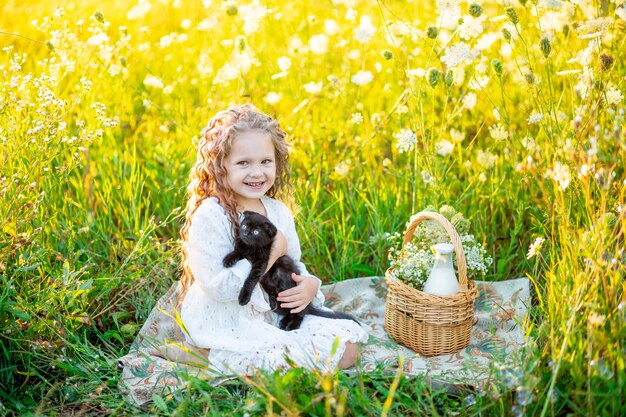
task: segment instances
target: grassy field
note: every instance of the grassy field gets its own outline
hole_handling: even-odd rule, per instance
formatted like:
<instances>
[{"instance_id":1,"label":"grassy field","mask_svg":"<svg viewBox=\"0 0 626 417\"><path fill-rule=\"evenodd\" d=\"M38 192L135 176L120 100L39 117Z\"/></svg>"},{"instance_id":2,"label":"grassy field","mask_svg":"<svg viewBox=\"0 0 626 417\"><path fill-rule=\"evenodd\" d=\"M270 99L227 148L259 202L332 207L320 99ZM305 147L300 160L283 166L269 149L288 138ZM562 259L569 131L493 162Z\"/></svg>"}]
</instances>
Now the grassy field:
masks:
<instances>
[{"instance_id":1,"label":"grassy field","mask_svg":"<svg viewBox=\"0 0 626 417\"><path fill-rule=\"evenodd\" d=\"M571 415L620 415L626 402L625 213L626 181L625 68L626 6L623 1L444 1L376 0L279 1L161 0L63 1L4 0L0 6L0 328L0 414L15 415ZM385 233L402 232L410 215L429 205L451 204L466 215L494 261L487 281L529 276L533 284L533 303L527 324L528 350L516 373L485 391L455 394L431 388L426 380L381 372L317 374L296 369L283 374L261 373L246 381L239 379L215 388L202 379L189 379L185 391L161 398L140 411L126 403L117 388L119 374L116 358L124 354L156 301L179 276L179 235L187 179L199 131L216 111L238 102L251 102L278 119L289 134L297 223L306 264L327 283L358 276L383 275L388 263Z\"/></svg>"}]
</instances>

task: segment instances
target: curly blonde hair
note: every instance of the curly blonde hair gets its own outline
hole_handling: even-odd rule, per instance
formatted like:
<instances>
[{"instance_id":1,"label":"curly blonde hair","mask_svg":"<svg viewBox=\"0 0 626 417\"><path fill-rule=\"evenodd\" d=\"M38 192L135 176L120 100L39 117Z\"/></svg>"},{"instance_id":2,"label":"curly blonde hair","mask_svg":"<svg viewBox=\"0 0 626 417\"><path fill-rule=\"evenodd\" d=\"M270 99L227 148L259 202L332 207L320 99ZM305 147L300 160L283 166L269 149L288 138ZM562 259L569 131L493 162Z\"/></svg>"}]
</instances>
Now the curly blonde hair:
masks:
<instances>
[{"instance_id":1,"label":"curly blonde hair","mask_svg":"<svg viewBox=\"0 0 626 417\"><path fill-rule=\"evenodd\" d=\"M239 226L236 196L224 180L227 173L224 162L231 150L233 141L239 134L250 131L257 131L269 134L274 147L276 168L276 177L274 185L267 192L267 196L290 199L289 147L286 141L286 134L275 119L261 112L251 104L234 105L226 110L218 112L201 132L196 161L191 170L187 190L188 198L186 209L185 222L180 232L182 243L182 274L180 282L181 287L177 303L179 307L194 278L188 264L186 246L193 215L202 202L209 197L216 197L231 221L234 236L237 232Z\"/></svg>"}]
</instances>

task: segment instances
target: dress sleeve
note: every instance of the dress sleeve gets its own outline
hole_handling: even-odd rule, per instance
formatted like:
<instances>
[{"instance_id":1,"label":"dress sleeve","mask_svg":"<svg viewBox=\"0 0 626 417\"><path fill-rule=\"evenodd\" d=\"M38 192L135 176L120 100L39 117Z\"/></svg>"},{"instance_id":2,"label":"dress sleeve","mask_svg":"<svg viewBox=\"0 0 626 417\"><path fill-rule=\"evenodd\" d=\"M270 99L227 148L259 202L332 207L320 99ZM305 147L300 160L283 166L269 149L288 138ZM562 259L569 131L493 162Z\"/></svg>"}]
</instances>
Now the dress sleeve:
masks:
<instances>
[{"instance_id":1,"label":"dress sleeve","mask_svg":"<svg viewBox=\"0 0 626 417\"><path fill-rule=\"evenodd\" d=\"M222 263L224 257L234 249L230 222L221 208L214 206L200 206L192 218L188 239L185 245L188 263L195 280L200 286L208 297L216 301L227 302L237 300L244 281L251 271L251 263L244 258L229 268L225 268ZM271 310L268 304L258 283L253 292L250 303L262 311Z\"/></svg>"},{"instance_id":2,"label":"dress sleeve","mask_svg":"<svg viewBox=\"0 0 626 417\"><path fill-rule=\"evenodd\" d=\"M301 276L309 276L315 278L318 282L318 291L315 298L312 301L313 306L320 307L324 305L325 298L321 290L322 283L320 279L308 272L305 264L301 260L302 253L298 235L296 230L293 216L288 208L281 203L281 216L284 223L284 228L283 232L288 243L288 254L296 263L301 272Z\"/></svg>"}]
</instances>

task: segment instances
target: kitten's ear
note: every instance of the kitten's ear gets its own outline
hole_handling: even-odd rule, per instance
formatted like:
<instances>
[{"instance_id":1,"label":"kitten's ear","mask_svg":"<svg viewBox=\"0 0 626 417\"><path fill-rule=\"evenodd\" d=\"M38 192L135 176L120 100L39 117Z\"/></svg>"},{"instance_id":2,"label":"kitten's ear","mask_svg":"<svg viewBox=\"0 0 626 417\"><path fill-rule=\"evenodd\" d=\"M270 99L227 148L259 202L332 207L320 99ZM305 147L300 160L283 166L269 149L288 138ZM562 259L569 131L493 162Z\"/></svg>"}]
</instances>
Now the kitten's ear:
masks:
<instances>
[{"instance_id":1,"label":"kitten's ear","mask_svg":"<svg viewBox=\"0 0 626 417\"><path fill-rule=\"evenodd\" d=\"M274 237L277 233L277 228L270 222L266 222L265 224L264 222L264 227L266 231L266 232L269 236Z\"/></svg>"}]
</instances>

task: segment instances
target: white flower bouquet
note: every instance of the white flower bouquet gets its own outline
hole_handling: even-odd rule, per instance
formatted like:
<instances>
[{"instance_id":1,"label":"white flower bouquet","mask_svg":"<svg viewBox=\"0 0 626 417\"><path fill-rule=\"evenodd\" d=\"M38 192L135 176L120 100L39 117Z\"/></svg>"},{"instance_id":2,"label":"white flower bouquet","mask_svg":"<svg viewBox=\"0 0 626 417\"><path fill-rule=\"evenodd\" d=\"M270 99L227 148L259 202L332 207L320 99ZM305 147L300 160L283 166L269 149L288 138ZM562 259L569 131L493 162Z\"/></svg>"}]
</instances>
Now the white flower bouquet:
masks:
<instances>
[{"instance_id":1,"label":"white flower bouquet","mask_svg":"<svg viewBox=\"0 0 626 417\"><path fill-rule=\"evenodd\" d=\"M445 229L438 223L434 221L424 221L418 225L410 242L402 246L402 235L395 233L388 238L392 245L389 251L390 271L392 277L417 290L422 290L424 283L427 279L434 264L435 258L433 246L439 243L451 243L451 239ZM425 211L437 212L450 221L460 237L467 264L467 278L472 280L484 276L493 261L484 248L469 231L470 227L470 221L454 208L448 205L444 205L438 211L432 206L427 207ZM407 227L412 223L414 216L407 222ZM456 271L456 257L453 257L455 269Z\"/></svg>"}]
</instances>

